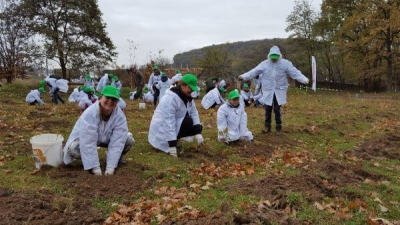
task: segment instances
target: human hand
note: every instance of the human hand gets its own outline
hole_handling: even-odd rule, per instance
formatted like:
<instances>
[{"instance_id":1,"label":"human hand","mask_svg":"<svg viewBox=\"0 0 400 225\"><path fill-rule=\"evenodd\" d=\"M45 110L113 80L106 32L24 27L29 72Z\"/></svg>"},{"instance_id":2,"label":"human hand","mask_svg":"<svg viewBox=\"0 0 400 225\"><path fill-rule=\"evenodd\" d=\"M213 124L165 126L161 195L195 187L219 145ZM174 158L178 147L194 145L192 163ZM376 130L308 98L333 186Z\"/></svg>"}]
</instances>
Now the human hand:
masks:
<instances>
[{"instance_id":1,"label":"human hand","mask_svg":"<svg viewBox=\"0 0 400 225\"><path fill-rule=\"evenodd\" d=\"M114 173L114 168L108 167L107 166L105 173L105 175L113 175Z\"/></svg>"},{"instance_id":2,"label":"human hand","mask_svg":"<svg viewBox=\"0 0 400 225\"><path fill-rule=\"evenodd\" d=\"M307 77L306 80L302 83L306 85L309 83L309 79Z\"/></svg>"},{"instance_id":3,"label":"human hand","mask_svg":"<svg viewBox=\"0 0 400 225\"><path fill-rule=\"evenodd\" d=\"M239 81L242 81L243 79L242 75L239 75L238 78Z\"/></svg>"},{"instance_id":4,"label":"human hand","mask_svg":"<svg viewBox=\"0 0 400 225\"><path fill-rule=\"evenodd\" d=\"M178 157L177 152L177 148L175 147L169 147L168 151L170 155L174 157Z\"/></svg>"},{"instance_id":5,"label":"human hand","mask_svg":"<svg viewBox=\"0 0 400 225\"><path fill-rule=\"evenodd\" d=\"M99 167L94 167L96 168L92 168L92 173L95 175L101 176L102 174L101 168Z\"/></svg>"},{"instance_id":6,"label":"human hand","mask_svg":"<svg viewBox=\"0 0 400 225\"><path fill-rule=\"evenodd\" d=\"M195 138L197 141L199 147L204 141L204 139L202 135L201 134L197 134L196 136L195 134Z\"/></svg>"}]
</instances>

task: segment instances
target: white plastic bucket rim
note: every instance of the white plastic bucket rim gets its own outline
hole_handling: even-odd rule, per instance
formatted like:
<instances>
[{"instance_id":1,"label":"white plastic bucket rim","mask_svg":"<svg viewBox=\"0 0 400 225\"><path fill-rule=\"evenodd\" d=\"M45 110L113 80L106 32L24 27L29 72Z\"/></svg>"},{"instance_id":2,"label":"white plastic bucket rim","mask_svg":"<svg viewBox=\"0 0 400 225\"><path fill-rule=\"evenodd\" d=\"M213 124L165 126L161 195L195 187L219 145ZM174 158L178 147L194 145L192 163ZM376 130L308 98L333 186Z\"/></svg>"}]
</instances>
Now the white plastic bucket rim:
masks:
<instances>
[{"instance_id":1,"label":"white plastic bucket rim","mask_svg":"<svg viewBox=\"0 0 400 225\"><path fill-rule=\"evenodd\" d=\"M63 155L62 148L63 136L58 134L52 134L48 133L46 134L42 134L31 137L30 142L32 145L33 156L35 160L35 165L37 169L40 169L41 165L50 165L56 167L62 164L62 159Z\"/></svg>"},{"instance_id":2,"label":"white plastic bucket rim","mask_svg":"<svg viewBox=\"0 0 400 225\"><path fill-rule=\"evenodd\" d=\"M139 103L139 109L145 109L146 103Z\"/></svg>"}]
</instances>

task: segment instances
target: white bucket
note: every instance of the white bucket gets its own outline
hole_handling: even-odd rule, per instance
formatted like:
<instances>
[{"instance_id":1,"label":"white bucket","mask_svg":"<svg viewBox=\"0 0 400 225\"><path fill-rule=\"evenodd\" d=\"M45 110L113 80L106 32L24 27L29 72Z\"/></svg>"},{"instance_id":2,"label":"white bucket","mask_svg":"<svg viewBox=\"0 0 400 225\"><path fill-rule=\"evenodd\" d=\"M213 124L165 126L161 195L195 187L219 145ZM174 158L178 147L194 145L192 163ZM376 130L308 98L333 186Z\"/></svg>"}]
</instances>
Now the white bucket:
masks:
<instances>
[{"instance_id":1,"label":"white bucket","mask_svg":"<svg viewBox=\"0 0 400 225\"><path fill-rule=\"evenodd\" d=\"M40 169L41 165L50 165L56 167L61 165L63 156L62 145L63 139L63 135L53 134L42 134L31 137L30 142L32 145L33 155L35 162L36 169Z\"/></svg>"},{"instance_id":2,"label":"white bucket","mask_svg":"<svg viewBox=\"0 0 400 225\"><path fill-rule=\"evenodd\" d=\"M146 103L139 103L139 109L145 109Z\"/></svg>"}]
</instances>

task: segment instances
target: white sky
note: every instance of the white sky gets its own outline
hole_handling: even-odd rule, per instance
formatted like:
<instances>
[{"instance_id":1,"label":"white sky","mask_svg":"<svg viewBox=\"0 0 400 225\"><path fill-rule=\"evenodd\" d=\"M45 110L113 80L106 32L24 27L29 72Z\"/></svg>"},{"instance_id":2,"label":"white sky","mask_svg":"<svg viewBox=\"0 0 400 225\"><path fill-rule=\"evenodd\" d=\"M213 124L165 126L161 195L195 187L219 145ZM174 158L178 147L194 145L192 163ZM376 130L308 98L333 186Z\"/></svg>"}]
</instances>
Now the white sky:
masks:
<instances>
[{"instance_id":1,"label":"white sky","mask_svg":"<svg viewBox=\"0 0 400 225\"><path fill-rule=\"evenodd\" d=\"M286 18L293 10L295 0L168 0L98 0L99 7L103 14L103 21L107 24L106 31L116 47L118 54L117 65L136 63L140 65L149 62L150 58L157 56L159 51L163 50L160 56L168 58L172 61L174 55L183 52L215 44L220 44L230 42L256 40L271 38L285 38L289 35L284 31L287 26ZM132 41L137 48L136 57L130 60L128 39ZM319 11L322 0L309 0L315 11Z\"/></svg>"}]
</instances>

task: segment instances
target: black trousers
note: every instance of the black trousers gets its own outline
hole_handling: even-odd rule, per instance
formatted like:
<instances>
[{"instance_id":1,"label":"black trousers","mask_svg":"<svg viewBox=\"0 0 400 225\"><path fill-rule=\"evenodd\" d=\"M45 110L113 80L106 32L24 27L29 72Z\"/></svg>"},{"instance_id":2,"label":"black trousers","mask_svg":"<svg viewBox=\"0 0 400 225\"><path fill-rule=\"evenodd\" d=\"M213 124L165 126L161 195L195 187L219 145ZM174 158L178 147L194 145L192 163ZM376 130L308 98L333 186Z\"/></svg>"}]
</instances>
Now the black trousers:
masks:
<instances>
[{"instance_id":1,"label":"black trousers","mask_svg":"<svg viewBox=\"0 0 400 225\"><path fill-rule=\"evenodd\" d=\"M281 107L278 103L275 94L274 94L272 106L264 105L265 113L265 126L267 127L271 127L271 118L272 110L274 111L275 117L275 121L276 125L280 125L282 124L281 111Z\"/></svg>"},{"instance_id":2,"label":"black trousers","mask_svg":"<svg viewBox=\"0 0 400 225\"><path fill-rule=\"evenodd\" d=\"M160 94L160 90L156 88L155 87L153 98L154 96L154 102L153 100L154 105L156 105L158 100L158 98Z\"/></svg>"},{"instance_id":3,"label":"black trousers","mask_svg":"<svg viewBox=\"0 0 400 225\"><path fill-rule=\"evenodd\" d=\"M178 135L177 139L179 139L183 137L193 136L197 134L201 134L202 130L202 125L199 124L193 125L193 120L187 113L183 121L182 122Z\"/></svg>"}]
</instances>

